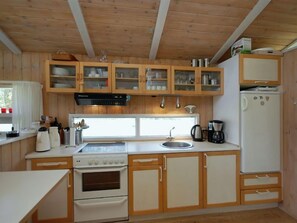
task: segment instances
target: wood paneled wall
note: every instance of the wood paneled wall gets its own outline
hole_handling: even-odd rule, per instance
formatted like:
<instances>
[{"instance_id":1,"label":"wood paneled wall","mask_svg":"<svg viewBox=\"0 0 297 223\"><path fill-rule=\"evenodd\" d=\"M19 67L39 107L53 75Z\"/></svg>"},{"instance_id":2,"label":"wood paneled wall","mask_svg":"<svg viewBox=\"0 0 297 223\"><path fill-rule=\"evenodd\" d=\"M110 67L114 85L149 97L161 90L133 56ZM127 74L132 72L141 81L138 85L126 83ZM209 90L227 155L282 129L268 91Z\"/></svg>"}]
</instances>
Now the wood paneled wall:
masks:
<instances>
[{"instance_id":1,"label":"wood paneled wall","mask_svg":"<svg viewBox=\"0 0 297 223\"><path fill-rule=\"evenodd\" d=\"M34 137L27 138L16 142L10 143L0 146L0 171L17 171L26 170L26 166L25 155L28 153L35 151L36 143L36 136L32 136Z\"/></svg>"},{"instance_id":2,"label":"wood paneled wall","mask_svg":"<svg viewBox=\"0 0 297 223\"><path fill-rule=\"evenodd\" d=\"M175 108L176 101L176 97L166 97L166 108L162 110L159 106L161 101L161 97L141 96L132 96L131 100L126 107L104 106L77 106L74 101L73 94L64 94L46 93L44 90L44 111L45 115L49 115L55 117L62 123L64 127L68 125L68 114L71 113L104 114L178 114L185 113L183 106L189 104L193 104L197 106L197 111L200 115L201 125L206 127L208 120L212 120L212 97L181 97L180 100L182 106L179 110ZM36 81L42 83L45 87L45 60L51 59L51 54L45 53L24 53L20 55L15 55L7 51L0 51L0 80L17 80ZM156 60L152 61L144 58L124 57L109 57L107 61L120 61L133 64L156 64L179 65L189 65L189 61L181 60ZM78 60L83 61L98 61L98 58L89 58L84 55L75 55Z\"/></svg>"},{"instance_id":3,"label":"wood paneled wall","mask_svg":"<svg viewBox=\"0 0 297 223\"><path fill-rule=\"evenodd\" d=\"M297 206L297 50L284 54L283 65L284 68L283 73L283 81L284 93L283 98L284 104L283 111L283 118L284 122L283 131L284 140L283 149L284 149L283 154L283 203L281 207L288 213L297 219L297 212L296 214Z\"/></svg>"}]
</instances>

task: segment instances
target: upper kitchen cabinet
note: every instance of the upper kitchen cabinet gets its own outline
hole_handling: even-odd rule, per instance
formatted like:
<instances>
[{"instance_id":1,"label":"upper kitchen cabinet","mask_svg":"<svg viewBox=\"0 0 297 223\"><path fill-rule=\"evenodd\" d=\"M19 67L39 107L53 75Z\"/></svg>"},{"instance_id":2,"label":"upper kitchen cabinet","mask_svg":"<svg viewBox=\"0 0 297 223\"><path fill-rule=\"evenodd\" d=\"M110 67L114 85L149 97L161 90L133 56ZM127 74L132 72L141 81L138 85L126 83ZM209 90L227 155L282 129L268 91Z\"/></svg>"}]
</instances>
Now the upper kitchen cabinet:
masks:
<instances>
[{"instance_id":1,"label":"upper kitchen cabinet","mask_svg":"<svg viewBox=\"0 0 297 223\"><path fill-rule=\"evenodd\" d=\"M79 90L79 62L73 62L55 61L51 61L47 60L46 63L46 91L49 92L64 92L68 93L75 92Z\"/></svg>"},{"instance_id":2,"label":"upper kitchen cabinet","mask_svg":"<svg viewBox=\"0 0 297 223\"><path fill-rule=\"evenodd\" d=\"M256 86L260 85L265 86L276 86L281 84L281 56L269 55L243 54L239 54L239 79L241 85L251 85Z\"/></svg>"},{"instance_id":3,"label":"upper kitchen cabinet","mask_svg":"<svg viewBox=\"0 0 297 223\"><path fill-rule=\"evenodd\" d=\"M208 67L201 67L198 80L200 80L200 93L204 95L219 95L223 94L224 90L223 88L224 78L224 71L222 68Z\"/></svg>"},{"instance_id":4,"label":"upper kitchen cabinet","mask_svg":"<svg viewBox=\"0 0 297 223\"><path fill-rule=\"evenodd\" d=\"M168 94L171 92L170 87L170 66L166 65L142 65L143 73L145 75L144 80L145 80L142 86L143 88L143 92L146 94L154 94L152 95L159 94Z\"/></svg>"},{"instance_id":5,"label":"upper kitchen cabinet","mask_svg":"<svg viewBox=\"0 0 297 223\"><path fill-rule=\"evenodd\" d=\"M172 69L172 91L174 94L185 95L219 95L223 94L224 78L224 73L222 68L206 67L193 67L173 66Z\"/></svg>"},{"instance_id":6,"label":"upper kitchen cabinet","mask_svg":"<svg viewBox=\"0 0 297 223\"><path fill-rule=\"evenodd\" d=\"M195 67L179 66L172 66L171 73L172 71L172 93L176 94L185 95L193 95L198 94L199 85L198 76L198 71Z\"/></svg>"},{"instance_id":7,"label":"upper kitchen cabinet","mask_svg":"<svg viewBox=\"0 0 297 223\"><path fill-rule=\"evenodd\" d=\"M81 76L80 81L80 91L87 92L111 92L111 64L107 63L87 62L81 62L80 65L80 72Z\"/></svg>"},{"instance_id":8,"label":"upper kitchen cabinet","mask_svg":"<svg viewBox=\"0 0 297 223\"><path fill-rule=\"evenodd\" d=\"M111 64L107 63L91 62L80 62L50 61L46 61L46 88L47 92L67 93L74 92L111 92Z\"/></svg>"},{"instance_id":9,"label":"upper kitchen cabinet","mask_svg":"<svg viewBox=\"0 0 297 223\"><path fill-rule=\"evenodd\" d=\"M142 74L142 65L128 64L113 64L112 67L112 92L117 93L139 94L142 93L145 80L144 76Z\"/></svg>"}]
</instances>

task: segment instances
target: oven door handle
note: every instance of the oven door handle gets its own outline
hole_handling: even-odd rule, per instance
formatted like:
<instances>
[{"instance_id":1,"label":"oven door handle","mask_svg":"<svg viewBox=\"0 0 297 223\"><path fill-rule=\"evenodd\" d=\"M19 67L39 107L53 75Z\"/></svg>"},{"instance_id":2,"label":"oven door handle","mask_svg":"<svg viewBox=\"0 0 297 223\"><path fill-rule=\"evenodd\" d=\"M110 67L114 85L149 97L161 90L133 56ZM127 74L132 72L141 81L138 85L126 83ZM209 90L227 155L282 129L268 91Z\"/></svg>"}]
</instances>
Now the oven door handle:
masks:
<instances>
[{"instance_id":1,"label":"oven door handle","mask_svg":"<svg viewBox=\"0 0 297 223\"><path fill-rule=\"evenodd\" d=\"M74 171L80 174L85 173L100 172L106 172L117 171L121 171L119 172L126 170L127 168L125 165L124 167L118 168L98 168L82 169L84 170L80 169L74 169Z\"/></svg>"},{"instance_id":2,"label":"oven door handle","mask_svg":"<svg viewBox=\"0 0 297 223\"><path fill-rule=\"evenodd\" d=\"M98 207L105 206L103 207L110 206L115 206L123 203L128 200L127 199L126 197L120 200L116 201L102 202L92 203L94 202L90 203L86 203L82 201L76 201L74 202L76 206L83 208L94 207Z\"/></svg>"}]
</instances>

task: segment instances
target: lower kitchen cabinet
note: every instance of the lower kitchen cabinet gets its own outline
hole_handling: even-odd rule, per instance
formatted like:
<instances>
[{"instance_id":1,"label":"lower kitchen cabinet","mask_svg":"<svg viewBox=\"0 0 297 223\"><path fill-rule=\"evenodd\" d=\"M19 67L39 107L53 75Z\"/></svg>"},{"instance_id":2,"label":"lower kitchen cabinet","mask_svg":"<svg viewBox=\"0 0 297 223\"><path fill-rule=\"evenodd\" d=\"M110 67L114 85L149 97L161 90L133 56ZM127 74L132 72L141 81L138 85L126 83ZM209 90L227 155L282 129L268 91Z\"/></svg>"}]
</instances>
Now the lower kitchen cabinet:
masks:
<instances>
[{"instance_id":1,"label":"lower kitchen cabinet","mask_svg":"<svg viewBox=\"0 0 297 223\"><path fill-rule=\"evenodd\" d=\"M259 204L264 203L279 202L282 200L281 181L281 174L278 172L274 173L267 173L245 174L241 174L241 204Z\"/></svg>"},{"instance_id":2,"label":"lower kitchen cabinet","mask_svg":"<svg viewBox=\"0 0 297 223\"><path fill-rule=\"evenodd\" d=\"M129 214L132 215L153 214L163 212L162 199L162 187L163 183L162 166L162 155L135 155L129 156Z\"/></svg>"},{"instance_id":3,"label":"lower kitchen cabinet","mask_svg":"<svg viewBox=\"0 0 297 223\"><path fill-rule=\"evenodd\" d=\"M240 204L240 164L239 151L225 151L221 152L208 152L204 153L204 203L204 207L215 207L236 205Z\"/></svg>"},{"instance_id":4,"label":"lower kitchen cabinet","mask_svg":"<svg viewBox=\"0 0 297 223\"><path fill-rule=\"evenodd\" d=\"M65 157L61 158L37 158L31 160L31 170L47 170L66 169L70 169L68 177L57 186L40 205L37 211L33 214L32 219L33 223L41 222L46 223L62 223L73 222L73 182L72 161L72 157Z\"/></svg>"},{"instance_id":5,"label":"lower kitchen cabinet","mask_svg":"<svg viewBox=\"0 0 297 223\"><path fill-rule=\"evenodd\" d=\"M174 154L132 155L129 156L129 214L132 215L153 214L169 211L194 210L202 206L202 154L198 153L180 153Z\"/></svg>"},{"instance_id":6,"label":"lower kitchen cabinet","mask_svg":"<svg viewBox=\"0 0 297 223\"><path fill-rule=\"evenodd\" d=\"M163 155L164 194L164 211L174 211L191 210L196 209L202 207L202 158L201 153L176 153L174 154L169 154Z\"/></svg>"}]
</instances>

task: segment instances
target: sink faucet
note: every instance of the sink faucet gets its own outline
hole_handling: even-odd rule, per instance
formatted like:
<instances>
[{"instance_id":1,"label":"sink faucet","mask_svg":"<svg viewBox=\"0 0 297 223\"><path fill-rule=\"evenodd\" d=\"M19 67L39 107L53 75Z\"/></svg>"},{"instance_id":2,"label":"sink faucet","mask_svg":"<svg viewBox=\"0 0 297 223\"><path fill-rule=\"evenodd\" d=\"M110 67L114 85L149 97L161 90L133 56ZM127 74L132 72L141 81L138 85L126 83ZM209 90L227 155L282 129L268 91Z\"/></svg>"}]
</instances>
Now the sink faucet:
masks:
<instances>
[{"instance_id":1,"label":"sink faucet","mask_svg":"<svg viewBox=\"0 0 297 223\"><path fill-rule=\"evenodd\" d=\"M174 128L175 130L175 127L172 127L169 132L169 136L166 138L170 141L174 139L174 137L172 137L172 133L171 133Z\"/></svg>"}]
</instances>

